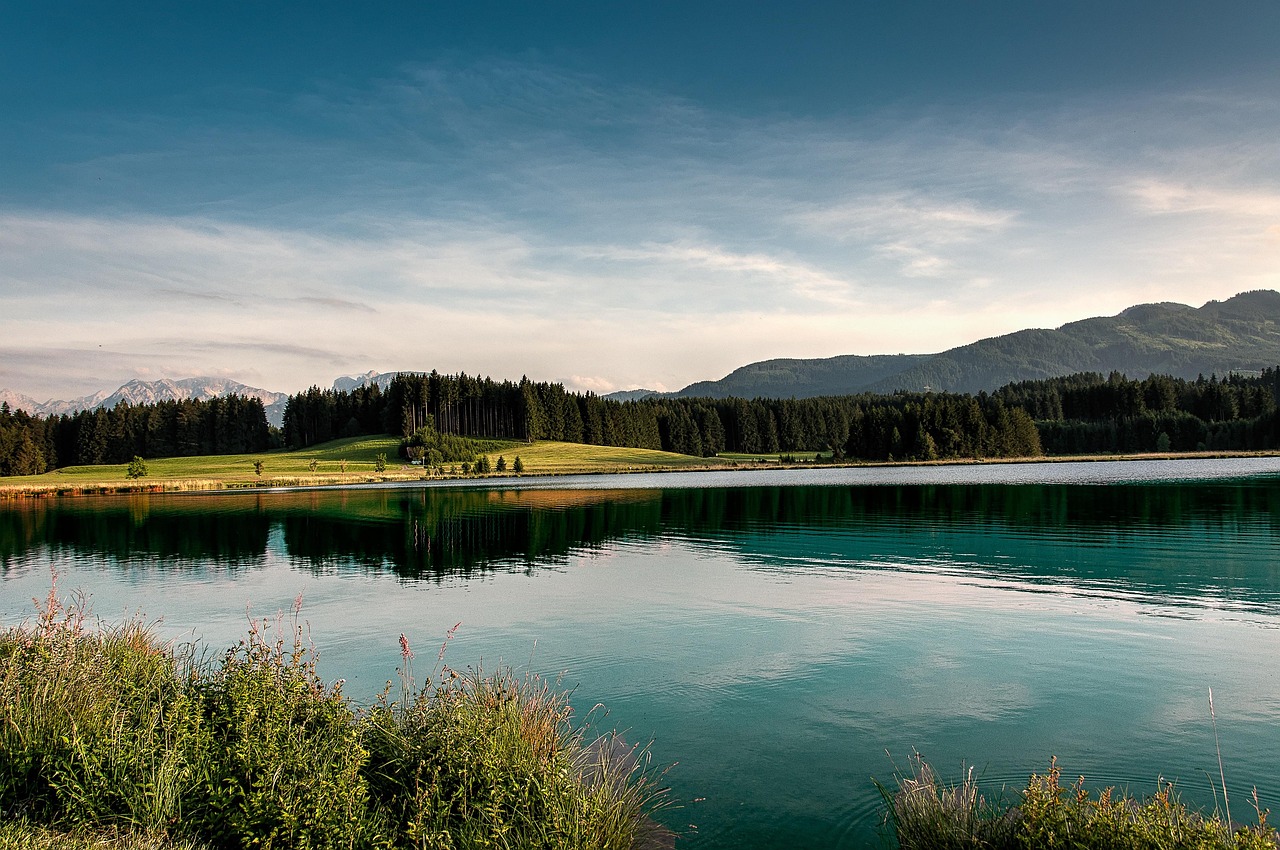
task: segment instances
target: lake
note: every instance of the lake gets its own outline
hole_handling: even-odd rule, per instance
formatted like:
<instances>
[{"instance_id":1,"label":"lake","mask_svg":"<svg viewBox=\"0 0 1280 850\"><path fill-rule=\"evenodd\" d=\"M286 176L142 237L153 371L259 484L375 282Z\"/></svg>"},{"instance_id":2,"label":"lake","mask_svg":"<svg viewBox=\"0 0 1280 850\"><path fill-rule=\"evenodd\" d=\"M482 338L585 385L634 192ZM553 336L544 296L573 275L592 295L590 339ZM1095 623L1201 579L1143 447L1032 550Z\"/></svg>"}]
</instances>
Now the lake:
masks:
<instances>
[{"instance_id":1,"label":"lake","mask_svg":"<svg viewBox=\"0 0 1280 850\"><path fill-rule=\"evenodd\" d=\"M550 676L572 691L572 704L596 726L647 743L680 805L661 814L687 848L876 847L881 804L872 778L888 783L916 750L950 779L972 764L990 789L1018 788L1056 756L1066 776L1149 794L1160 777L1175 779L1185 799L1212 807L1218 766L1206 692L1212 686L1228 786L1239 819L1254 784L1264 806L1280 808L1274 765L1280 761L1280 458L588 476L437 486L32 499L0 504L0 623L28 619L56 569L61 590L83 589L102 619L157 618L157 632L222 650L246 634L248 619L290 610L298 595L327 679L343 678L352 698L368 702L396 675L402 631L415 647L419 670L429 672L450 628L461 622L444 655L453 668L513 666Z\"/></svg>"}]
</instances>

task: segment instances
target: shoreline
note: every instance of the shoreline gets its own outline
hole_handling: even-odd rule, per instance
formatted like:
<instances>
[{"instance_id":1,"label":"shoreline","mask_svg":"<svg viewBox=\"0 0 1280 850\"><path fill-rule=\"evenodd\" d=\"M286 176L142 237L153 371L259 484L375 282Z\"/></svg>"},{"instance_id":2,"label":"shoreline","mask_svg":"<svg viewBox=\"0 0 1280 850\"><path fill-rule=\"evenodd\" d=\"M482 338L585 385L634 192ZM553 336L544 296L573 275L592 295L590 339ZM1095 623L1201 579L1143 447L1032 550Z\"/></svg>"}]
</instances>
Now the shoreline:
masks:
<instances>
[{"instance_id":1,"label":"shoreline","mask_svg":"<svg viewBox=\"0 0 1280 850\"><path fill-rule=\"evenodd\" d=\"M466 486L529 479L549 479L582 476L649 474L674 474L694 472L732 472L749 473L781 470L858 469L1117 462L1280 457L1280 450L1251 451L1149 452L1126 454L1056 455L1004 458L955 458L924 461L865 461L830 463L737 460L678 466L618 464L611 468L588 467L553 471L508 474L427 476L412 473L405 469L380 473L353 473L336 476L283 476L261 479L203 476L163 479L145 482L138 480L75 482L0 483L0 499L11 500L72 496L141 495L210 492L280 492L346 488L382 484ZM59 470L39 476L57 476Z\"/></svg>"}]
</instances>

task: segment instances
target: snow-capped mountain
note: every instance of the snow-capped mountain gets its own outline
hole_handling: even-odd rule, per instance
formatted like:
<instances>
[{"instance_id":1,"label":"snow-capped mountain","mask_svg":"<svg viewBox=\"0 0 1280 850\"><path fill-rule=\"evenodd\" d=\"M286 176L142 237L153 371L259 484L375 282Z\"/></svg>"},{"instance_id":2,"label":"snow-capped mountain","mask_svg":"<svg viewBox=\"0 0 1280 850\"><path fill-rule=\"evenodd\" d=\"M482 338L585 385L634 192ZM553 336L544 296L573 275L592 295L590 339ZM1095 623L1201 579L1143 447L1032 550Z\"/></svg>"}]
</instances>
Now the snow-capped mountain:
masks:
<instances>
[{"instance_id":1,"label":"snow-capped mountain","mask_svg":"<svg viewBox=\"0 0 1280 850\"><path fill-rule=\"evenodd\" d=\"M146 404L162 401L193 399L205 400L234 394L262 399L269 424L276 427L281 426L288 395L248 386L228 379L202 377L176 380L165 379L152 381L131 380L113 392L103 391L73 400L50 400L42 404L25 395L8 390L0 390L0 402L8 402L12 410L23 410L32 415L43 416L70 414L99 407L112 408L121 403Z\"/></svg>"},{"instance_id":2,"label":"snow-capped mountain","mask_svg":"<svg viewBox=\"0 0 1280 850\"><path fill-rule=\"evenodd\" d=\"M378 386L385 391L397 375L404 374L419 374L404 372L390 372L382 373L372 370L366 373L355 376L343 376L336 379L333 384L333 389L340 392L349 392L360 387L372 385Z\"/></svg>"}]
</instances>

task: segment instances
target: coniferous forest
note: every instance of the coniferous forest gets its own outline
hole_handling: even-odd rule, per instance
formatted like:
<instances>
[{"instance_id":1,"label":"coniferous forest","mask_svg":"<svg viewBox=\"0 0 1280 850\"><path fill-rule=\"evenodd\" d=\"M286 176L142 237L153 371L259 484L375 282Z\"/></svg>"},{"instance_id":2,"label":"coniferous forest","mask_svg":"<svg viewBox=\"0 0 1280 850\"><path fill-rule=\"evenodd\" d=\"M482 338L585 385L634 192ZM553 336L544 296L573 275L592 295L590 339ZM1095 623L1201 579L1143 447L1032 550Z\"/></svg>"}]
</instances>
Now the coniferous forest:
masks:
<instances>
[{"instance_id":1,"label":"coniferous forest","mask_svg":"<svg viewBox=\"0 0 1280 850\"><path fill-rule=\"evenodd\" d=\"M1276 415L1280 373L1271 368L1258 375L1183 379L1154 375L1140 381L1092 373L1011 384L991 394L897 393L790 399L652 398L623 402L567 391L561 384L430 374L396 376L385 392L372 385L348 393L314 388L290 398L284 420L285 445L303 447L344 435L383 433L407 436L429 422L442 432L471 437L528 440L547 439L601 445L659 449L686 454L824 452L839 460L913 460L1154 451L1251 450L1280 447Z\"/></svg>"},{"instance_id":2,"label":"coniferous forest","mask_svg":"<svg viewBox=\"0 0 1280 850\"><path fill-rule=\"evenodd\" d=\"M7 405L0 405L0 475L38 474L55 468L86 464L125 463L135 456L154 458L246 453L264 451L272 446L272 438L261 399L233 395L209 400L164 401L138 405L125 404L54 417L32 417L21 411L11 412Z\"/></svg>"},{"instance_id":3,"label":"coniferous forest","mask_svg":"<svg viewBox=\"0 0 1280 850\"><path fill-rule=\"evenodd\" d=\"M919 460L1206 450L1262 450L1280 448L1280 370L1269 369L1255 375L1183 379L1154 374L1142 380L1090 373L1010 384L990 394L892 393L793 399L722 399L657 397L625 402L567 390L558 382L501 381L465 375L399 374L385 390L373 384L346 391L312 388L289 397L280 433L269 430L261 401L242 397L120 406L45 419L0 407L0 475L32 475L62 466L124 462L136 455L148 458L259 452L278 444L299 449L340 437L382 434L410 437L424 427L459 437L511 440L552 440L608 446L648 448L709 457L724 452L753 454L822 453L834 460Z\"/></svg>"}]
</instances>

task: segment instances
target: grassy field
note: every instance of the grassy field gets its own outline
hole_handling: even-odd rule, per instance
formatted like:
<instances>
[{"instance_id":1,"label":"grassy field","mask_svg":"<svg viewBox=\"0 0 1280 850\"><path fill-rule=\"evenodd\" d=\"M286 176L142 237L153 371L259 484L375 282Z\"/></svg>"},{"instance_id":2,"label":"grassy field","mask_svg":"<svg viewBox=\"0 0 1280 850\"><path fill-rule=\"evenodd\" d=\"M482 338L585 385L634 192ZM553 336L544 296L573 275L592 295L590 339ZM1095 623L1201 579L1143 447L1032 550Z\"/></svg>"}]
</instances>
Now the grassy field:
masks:
<instances>
[{"instance_id":1,"label":"grassy field","mask_svg":"<svg viewBox=\"0 0 1280 850\"><path fill-rule=\"evenodd\" d=\"M427 476L422 468L408 465L398 456L398 437L360 437L336 440L299 451L278 450L248 455L208 456L146 460L147 476L135 480L126 477L127 464L66 467L40 476L0 477L0 493L87 492L130 490L201 490L259 486L303 486L422 479ZM717 465L717 461L658 451L552 442L512 442L488 454L491 468L496 468L499 455L506 459L509 476L516 457L520 457L527 475L622 472L644 470L697 468ZM462 464L446 464L446 477L460 477ZM386 456L386 471L377 472L375 466L379 453ZM255 461L262 461L262 475L256 474Z\"/></svg>"},{"instance_id":2,"label":"grassy field","mask_svg":"<svg viewBox=\"0 0 1280 850\"><path fill-rule=\"evenodd\" d=\"M509 468L517 455L522 459L526 474L559 474L640 471L644 470L704 468L724 465L717 460L646 449L623 448L543 441L531 444L517 443L508 451L489 453L490 463L495 465L500 454L505 458Z\"/></svg>"},{"instance_id":3,"label":"grassy field","mask_svg":"<svg viewBox=\"0 0 1280 850\"><path fill-rule=\"evenodd\" d=\"M722 452L716 456L721 460L737 463L807 463L820 459L828 459L832 456L830 452L819 452L805 451L800 452L765 453L761 454Z\"/></svg>"},{"instance_id":4,"label":"grassy field","mask_svg":"<svg viewBox=\"0 0 1280 850\"><path fill-rule=\"evenodd\" d=\"M0 497L44 493L210 490L262 486L274 487L335 485L385 481L413 481L443 476L427 474L421 467L411 466L398 456L399 438L386 436L339 439L299 451L278 450L248 455L208 456L146 460L148 475L139 479L126 478L127 464L68 467L36 476L0 477ZM488 443L496 448L486 455L495 471L500 456L506 460L506 473L491 472L489 477L511 475L516 456L521 458L525 475L561 475L749 467L814 463L815 452L760 454L724 453L712 459L652 450L540 441L530 442ZM957 458L908 464L923 465L990 462L1136 460L1145 459L1273 455L1277 452L1201 452L1047 457L991 460ZM444 478L462 478L461 464L446 464ZM379 453L386 455L386 469L379 473L375 467ZM256 473L255 461L262 461L262 475ZM853 465L882 465L856 461Z\"/></svg>"}]
</instances>

